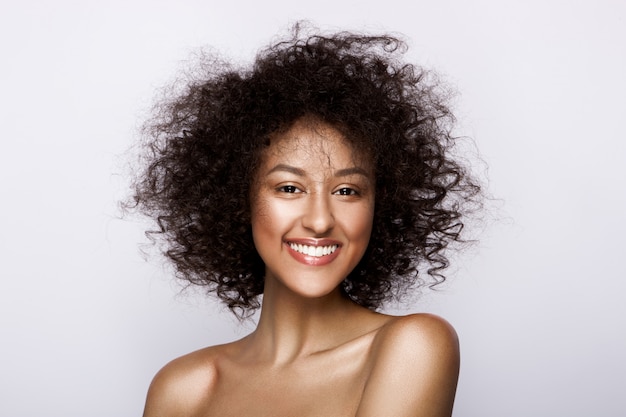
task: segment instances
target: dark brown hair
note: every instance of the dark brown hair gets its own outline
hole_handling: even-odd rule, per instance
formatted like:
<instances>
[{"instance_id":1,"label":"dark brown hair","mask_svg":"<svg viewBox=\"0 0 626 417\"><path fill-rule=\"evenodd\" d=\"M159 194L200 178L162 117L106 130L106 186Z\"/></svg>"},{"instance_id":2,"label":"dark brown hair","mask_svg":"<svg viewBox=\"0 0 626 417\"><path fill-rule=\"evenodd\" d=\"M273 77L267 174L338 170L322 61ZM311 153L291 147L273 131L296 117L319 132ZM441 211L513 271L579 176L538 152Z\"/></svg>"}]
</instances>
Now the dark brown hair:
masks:
<instances>
[{"instance_id":1,"label":"dark brown hair","mask_svg":"<svg viewBox=\"0 0 626 417\"><path fill-rule=\"evenodd\" d=\"M449 155L453 140L450 131L454 119L446 104L447 95L429 72L401 60L405 47L403 42L392 36L368 36L345 32L326 35L305 33L296 25L288 39L278 42L259 53L250 68L236 69L217 59L204 59L182 92L156 106L154 116L146 125L144 156L145 166L135 180L133 204L139 211L156 219L159 229L148 232L151 237L163 239L166 254L173 263L180 277L214 291L236 314L245 315L259 306L257 296L263 293L264 265L254 246L251 234L249 192L260 155L273 133L288 128L298 119L309 115L338 128L358 148L367 149L374 159L376 178L376 202L372 237L364 257L342 284L343 294L363 306L376 309L385 301L404 293L408 287L431 286L445 280L442 271L449 263L444 251L450 242L461 241L462 215L479 194L479 186L466 175L465 169Z\"/></svg>"}]
</instances>

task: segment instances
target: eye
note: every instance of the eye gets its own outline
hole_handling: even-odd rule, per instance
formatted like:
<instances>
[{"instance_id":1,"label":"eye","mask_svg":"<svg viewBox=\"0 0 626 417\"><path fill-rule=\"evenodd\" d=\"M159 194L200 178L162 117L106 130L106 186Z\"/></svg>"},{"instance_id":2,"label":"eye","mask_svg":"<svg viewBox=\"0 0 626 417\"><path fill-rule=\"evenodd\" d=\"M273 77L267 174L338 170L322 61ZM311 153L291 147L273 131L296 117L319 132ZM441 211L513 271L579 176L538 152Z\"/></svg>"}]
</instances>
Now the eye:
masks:
<instances>
[{"instance_id":1,"label":"eye","mask_svg":"<svg viewBox=\"0 0 626 417\"><path fill-rule=\"evenodd\" d=\"M292 185L287 185L276 188L278 191L286 193L292 193L290 194L301 192L296 186Z\"/></svg>"},{"instance_id":2,"label":"eye","mask_svg":"<svg viewBox=\"0 0 626 417\"><path fill-rule=\"evenodd\" d=\"M335 193L336 194L344 196L349 196L358 195L359 193L355 190L351 188L345 187L337 190Z\"/></svg>"}]
</instances>

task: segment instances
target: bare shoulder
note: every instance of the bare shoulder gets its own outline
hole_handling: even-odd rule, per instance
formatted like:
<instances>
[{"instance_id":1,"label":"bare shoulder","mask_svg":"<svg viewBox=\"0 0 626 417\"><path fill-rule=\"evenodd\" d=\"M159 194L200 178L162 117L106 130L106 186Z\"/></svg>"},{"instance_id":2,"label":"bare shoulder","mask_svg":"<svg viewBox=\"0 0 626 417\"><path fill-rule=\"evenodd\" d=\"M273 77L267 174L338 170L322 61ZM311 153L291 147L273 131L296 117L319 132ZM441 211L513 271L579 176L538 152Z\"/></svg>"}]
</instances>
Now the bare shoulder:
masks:
<instances>
[{"instance_id":1,"label":"bare shoulder","mask_svg":"<svg viewBox=\"0 0 626 417\"><path fill-rule=\"evenodd\" d=\"M194 415L207 402L216 383L218 375L216 364L223 350L223 346L215 346L187 354L168 363L156 374L149 388L143 417L161 417L187 415Z\"/></svg>"},{"instance_id":2,"label":"bare shoulder","mask_svg":"<svg viewBox=\"0 0 626 417\"><path fill-rule=\"evenodd\" d=\"M398 365L411 370L420 371L424 376L426 371L433 373L445 371L449 368L458 374L459 354L459 344L456 332L452 326L445 320L438 316L430 314L414 314L409 316L395 317L380 329L372 347L372 354L375 370L376 364L381 364L388 368L392 365Z\"/></svg>"},{"instance_id":3,"label":"bare shoulder","mask_svg":"<svg viewBox=\"0 0 626 417\"><path fill-rule=\"evenodd\" d=\"M357 417L376 416L447 417L451 416L459 369L459 345L455 330L448 322L438 316L427 314L416 314L392 319L380 329L373 343L371 353L371 370Z\"/></svg>"},{"instance_id":4,"label":"bare shoulder","mask_svg":"<svg viewBox=\"0 0 626 417\"><path fill-rule=\"evenodd\" d=\"M380 329L376 343L376 347L381 354L408 353L427 348L434 348L441 353L450 350L458 352L458 338L455 330L447 321L440 317L432 314L413 314L406 316L394 317ZM397 352L397 350L409 348L409 352Z\"/></svg>"}]
</instances>

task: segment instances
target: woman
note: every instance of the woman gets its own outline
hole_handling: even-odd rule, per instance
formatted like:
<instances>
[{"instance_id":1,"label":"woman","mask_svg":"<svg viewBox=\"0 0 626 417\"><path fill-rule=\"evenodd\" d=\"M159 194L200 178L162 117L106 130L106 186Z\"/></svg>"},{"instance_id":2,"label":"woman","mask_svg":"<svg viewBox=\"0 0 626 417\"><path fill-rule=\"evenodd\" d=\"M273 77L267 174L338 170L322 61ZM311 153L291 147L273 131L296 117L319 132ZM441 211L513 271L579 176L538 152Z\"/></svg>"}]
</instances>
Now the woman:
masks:
<instances>
[{"instance_id":1,"label":"woman","mask_svg":"<svg viewBox=\"0 0 626 417\"><path fill-rule=\"evenodd\" d=\"M147 130L146 168L135 184L135 201L141 211L157 219L159 228L150 235L161 236L180 277L213 291L242 319L261 306L257 329L239 341L203 349L172 361L156 375L149 390L144 416L278 416L439 417L451 415L459 367L458 339L452 327L440 317L424 314L396 317L375 312L386 301L403 296L409 287L439 284L448 261L442 252L451 242L460 241L462 208L476 196L479 188L465 175L463 168L449 157L451 116L443 100L444 96L425 71L398 60L404 44L391 36L365 36L349 33L305 36L297 26L291 39L279 42L259 54L251 69L234 69L217 59L205 60L198 77L173 99L160 107Z\"/></svg>"}]
</instances>

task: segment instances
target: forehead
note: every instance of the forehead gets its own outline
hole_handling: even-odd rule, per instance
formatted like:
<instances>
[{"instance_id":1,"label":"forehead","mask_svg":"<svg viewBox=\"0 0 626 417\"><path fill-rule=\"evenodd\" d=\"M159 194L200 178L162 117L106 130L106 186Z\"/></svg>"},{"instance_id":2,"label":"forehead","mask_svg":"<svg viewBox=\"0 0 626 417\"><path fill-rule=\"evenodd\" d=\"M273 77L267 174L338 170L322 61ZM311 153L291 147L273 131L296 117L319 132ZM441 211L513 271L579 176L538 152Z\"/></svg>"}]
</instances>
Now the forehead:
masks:
<instances>
[{"instance_id":1,"label":"forehead","mask_svg":"<svg viewBox=\"0 0 626 417\"><path fill-rule=\"evenodd\" d=\"M303 119L296 122L286 131L274 134L270 139L270 143L267 149L263 152L261 165L268 168L277 163L289 163L301 166L307 166L313 169L338 169L357 166L369 171L373 168L369 154L356 148L341 132L332 126L323 122Z\"/></svg>"}]
</instances>

